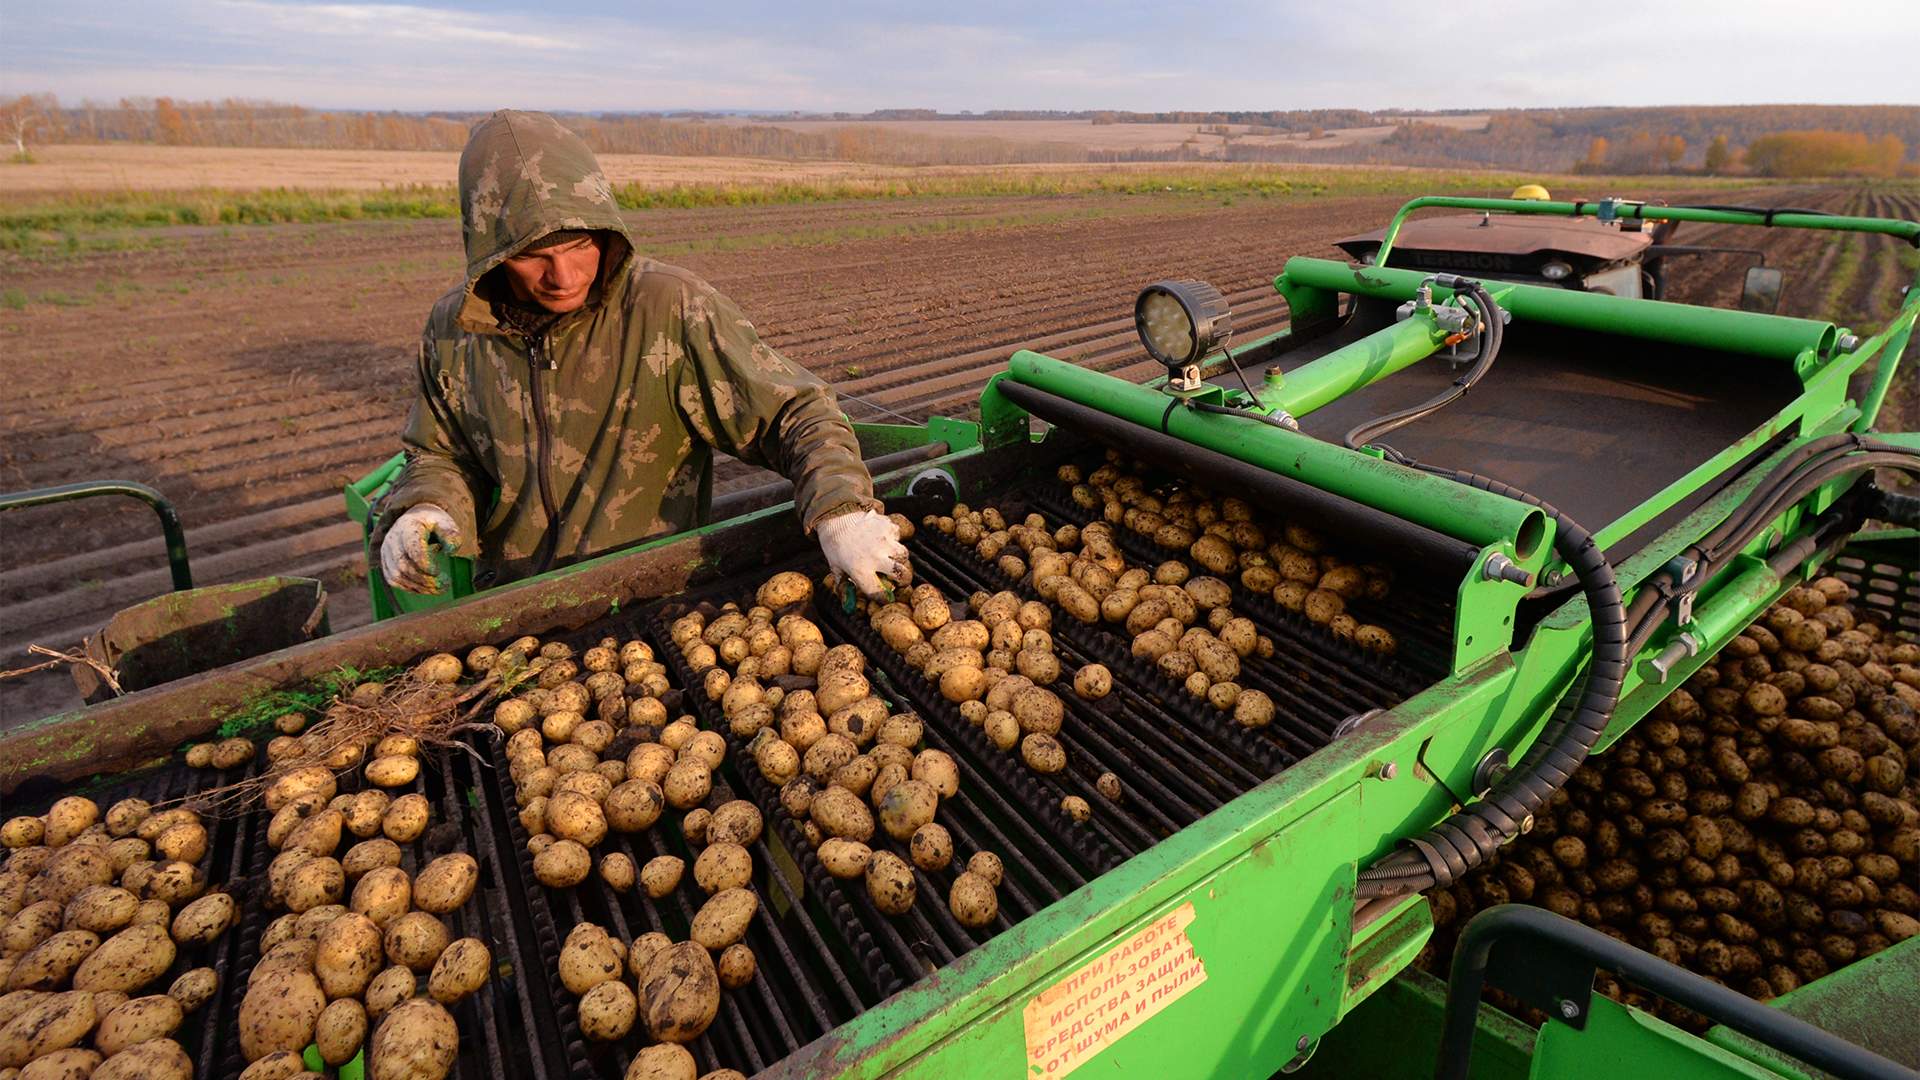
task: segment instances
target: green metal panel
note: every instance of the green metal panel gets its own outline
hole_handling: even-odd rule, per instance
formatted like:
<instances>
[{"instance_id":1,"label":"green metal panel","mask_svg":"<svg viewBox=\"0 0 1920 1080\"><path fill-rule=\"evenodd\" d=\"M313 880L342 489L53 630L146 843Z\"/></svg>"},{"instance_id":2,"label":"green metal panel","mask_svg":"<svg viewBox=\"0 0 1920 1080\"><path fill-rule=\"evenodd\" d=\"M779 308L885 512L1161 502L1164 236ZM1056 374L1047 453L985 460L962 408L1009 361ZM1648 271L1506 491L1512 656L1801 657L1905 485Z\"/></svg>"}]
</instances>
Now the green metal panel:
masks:
<instances>
[{"instance_id":1,"label":"green metal panel","mask_svg":"<svg viewBox=\"0 0 1920 1080\"><path fill-rule=\"evenodd\" d=\"M1531 1075L1536 1080L1622 1080L1622 1076L1669 1080L1779 1080L1779 1074L1690 1034L1649 1014L1594 995L1584 1031L1552 1021L1541 1029L1535 1043Z\"/></svg>"},{"instance_id":2,"label":"green metal panel","mask_svg":"<svg viewBox=\"0 0 1920 1080\"><path fill-rule=\"evenodd\" d=\"M1920 1066L1920 1025L1912 1022L1920 1009L1920 937L1914 937L1800 987L1769 1004L1893 1061ZM1707 1040L1789 1076L1804 1077L1806 1067L1732 1030L1716 1026L1707 1033ZM1905 1022L1889 1022L1896 1017L1905 1018Z\"/></svg>"},{"instance_id":3,"label":"green metal panel","mask_svg":"<svg viewBox=\"0 0 1920 1080\"><path fill-rule=\"evenodd\" d=\"M1321 1041L1312 1058L1293 1075L1305 1080L1428 1080L1434 1073L1446 993L1445 981L1418 969L1409 968L1378 988ZM1535 1030L1490 1005L1481 1006L1473 1047L1473 1075L1476 1080L1525 1080L1529 1075Z\"/></svg>"},{"instance_id":4,"label":"green metal panel","mask_svg":"<svg viewBox=\"0 0 1920 1080\"><path fill-rule=\"evenodd\" d=\"M1824 358L1833 351L1838 332L1831 322L1706 307L1515 283L1489 281L1488 292L1516 318L1606 333L1626 333L1646 339L1793 362L1807 351ZM1283 277L1292 284L1391 299L1407 300L1430 274L1411 270L1376 267L1357 267L1331 260L1297 257L1287 261ZM1452 296L1449 290L1435 287L1435 299Z\"/></svg>"}]
</instances>

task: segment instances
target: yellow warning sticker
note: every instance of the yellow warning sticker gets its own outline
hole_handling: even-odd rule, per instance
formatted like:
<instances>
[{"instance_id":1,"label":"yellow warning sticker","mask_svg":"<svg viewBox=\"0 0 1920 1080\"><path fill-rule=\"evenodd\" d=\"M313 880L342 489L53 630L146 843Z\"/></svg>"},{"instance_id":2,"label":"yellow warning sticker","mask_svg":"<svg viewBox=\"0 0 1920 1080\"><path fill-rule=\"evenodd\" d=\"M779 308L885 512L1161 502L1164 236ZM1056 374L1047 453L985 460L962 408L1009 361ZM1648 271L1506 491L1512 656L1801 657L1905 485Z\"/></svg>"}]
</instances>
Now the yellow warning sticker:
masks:
<instances>
[{"instance_id":1,"label":"yellow warning sticker","mask_svg":"<svg viewBox=\"0 0 1920 1080\"><path fill-rule=\"evenodd\" d=\"M1193 904L1189 902L1159 918L1032 999L1022 1011L1030 1076L1063 1077L1205 981L1206 972L1185 931L1195 916Z\"/></svg>"}]
</instances>

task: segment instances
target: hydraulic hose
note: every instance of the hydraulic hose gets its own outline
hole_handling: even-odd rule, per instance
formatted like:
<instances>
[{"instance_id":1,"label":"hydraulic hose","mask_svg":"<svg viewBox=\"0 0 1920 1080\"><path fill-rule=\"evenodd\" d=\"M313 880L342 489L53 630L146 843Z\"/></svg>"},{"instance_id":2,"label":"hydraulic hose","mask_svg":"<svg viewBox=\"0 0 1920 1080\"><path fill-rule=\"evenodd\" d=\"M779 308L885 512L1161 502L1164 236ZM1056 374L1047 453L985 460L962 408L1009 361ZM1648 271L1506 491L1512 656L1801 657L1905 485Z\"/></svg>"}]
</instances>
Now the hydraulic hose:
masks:
<instances>
[{"instance_id":1,"label":"hydraulic hose","mask_svg":"<svg viewBox=\"0 0 1920 1080\"><path fill-rule=\"evenodd\" d=\"M1419 468L1538 507L1555 522L1555 551L1572 569L1588 598L1594 634L1593 654L1577 704L1555 714L1527 754L1483 798L1456 812L1427 832L1358 875L1357 899L1389 897L1450 884L1526 829L1554 791L1564 786L1598 741L1618 702L1628 664L1626 611L1612 569L1588 530L1543 500L1498 481L1466 471L1453 471L1415 464Z\"/></svg>"},{"instance_id":2,"label":"hydraulic hose","mask_svg":"<svg viewBox=\"0 0 1920 1080\"><path fill-rule=\"evenodd\" d=\"M1439 394L1420 404L1363 422L1349 431L1343 441L1348 448L1357 449L1393 431L1433 414L1462 397L1490 370L1500 350L1504 336L1504 324L1501 311L1485 288L1476 281L1451 275L1436 275L1436 282L1455 291L1456 296L1464 296L1472 302L1482 326L1482 344L1477 362Z\"/></svg>"}]
</instances>

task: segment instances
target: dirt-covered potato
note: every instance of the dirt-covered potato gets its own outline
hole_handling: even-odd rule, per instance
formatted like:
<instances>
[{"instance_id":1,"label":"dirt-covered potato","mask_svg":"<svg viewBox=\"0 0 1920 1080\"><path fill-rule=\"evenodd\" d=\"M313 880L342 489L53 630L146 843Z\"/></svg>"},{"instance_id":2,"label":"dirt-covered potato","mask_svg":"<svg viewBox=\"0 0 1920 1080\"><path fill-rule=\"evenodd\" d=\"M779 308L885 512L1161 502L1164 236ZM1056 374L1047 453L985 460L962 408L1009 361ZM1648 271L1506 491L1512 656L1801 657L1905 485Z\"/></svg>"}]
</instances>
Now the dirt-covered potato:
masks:
<instances>
[{"instance_id":1,"label":"dirt-covered potato","mask_svg":"<svg viewBox=\"0 0 1920 1080\"><path fill-rule=\"evenodd\" d=\"M337 1067L350 1060L361 1051L368 1033L369 1019L364 1004L353 998L340 998L329 1003L316 1022L314 1044L324 1062L330 1066Z\"/></svg>"},{"instance_id":2,"label":"dirt-covered potato","mask_svg":"<svg viewBox=\"0 0 1920 1080\"><path fill-rule=\"evenodd\" d=\"M599 862L599 874L603 882L617 893L623 894L632 890L638 878L638 871L632 859L624 853L612 852L602 856Z\"/></svg>"},{"instance_id":3,"label":"dirt-covered potato","mask_svg":"<svg viewBox=\"0 0 1920 1080\"><path fill-rule=\"evenodd\" d=\"M491 974L493 961L490 950L484 941L474 936L452 941L441 953L432 966L427 983L429 995L435 1000L450 1006L481 989Z\"/></svg>"},{"instance_id":4,"label":"dirt-covered potato","mask_svg":"<svg viewBox=\"0 0 1920 1080\"><path fill-rule=\"evenodd\" d=\"M627 952L599 926L589 923L580 923L570 932L562 948L557 967L562 982L571 993L582 994L603 982L619 978L627 959Z\"/></svg>"},{"instance_id":5,"label":"dirt-covered potato","mask_svg":"<svg viewBox=\"0 0 1920 1080\"><path fill-rule=\"evenodd\" d=\"M458 1051L459 1036L454 1019L440 1003L424 998L413 998L396 1005L379 1021L368 1050L369 1076L383 1080L438 1080L450 1072Z\"/></svg>"},{"instance_id":6,"label":"dirt-covered potato","mask_svg":"<svg viewBox=\"0 0 1920 1080\"><path fill-rule=\"evenodd\" d=\"M579 1021L582 1032L587 1038L597 1041L608 1042L624 1038L633 1027L637 1017L638 1003L633 991L621 981L609 980L595 986L582 996L578 1004Z\"/></svg>"},{"instance_id":7,"label":"dirt-covered potato","mask_svg":"<svg viewBox=\"0 0 1920 1080\"><path fill-rule=\"evenodd\" d=\"M92 1074L92 1080L193 1080L193 1062L182 1047L172 1039L163 1038L137 1043L108 1058Z\"/></svg>"},{"instance_id":8,"label":"dirt-covered potato","mask_svg":"<svg viewBox=\"0 0 1920 1080\"><path fill-rule=\"evenodd\" d=\"M835 836L824 840L815 853L825 870L832 876L842 879L851 879L863 875L873 856L872 850L863 842Z\"/></svg>"},{"instance_id":9,"label":"dirt-covered potato","mask_svg":"<svg viewBox=\"0 0 1920 1080\"><path fill-rule=\"evenodd\" d=\"M1050 735L1041 732L1025 735L1020 744L1022 758L1030 769L1045 774L1056 773L1065 768L1066 762L1065 750L1058 741Z\"/></svg>"},{"instance_id":10,"label":"dirt-covered potato","mask_svg":"<svg viewBox=\"0 0 1920 1080\"><path fill-rule=\"evenodd\" d=\"M183 907L175 917L172 924L172 934L175 941L182 945L203 945L215 940L231 926L237 917L237 906L230 894L217 892L205 895Z\"/></svg>"},{"instance_id":11,"label":"dirt-covered potato","mask_svg":"<svg viewBox=\"0 0 1920 1080\"><path fill-rule=\"evenodd\" d=\"M376 1022L398 1004L414 996L418 987L418 976L410 969L396 964L381 970L368 985L363 999L370 1019Z\"/></svg>"},{"instance_id":12,"label":"dirt-covered potato","mask_svg":"<svg viewBox=\"0 0 1920 1080\"><path fill-rule=\"evenodd\" d=\"M0 1073L10 1080L87 1080L105 1059L100 1051L82 1047L68 1047L36 1059L21 1070L6 1070Z\"/></svg>"},{"instance_id":13,"label":"dirt-covered potato","mask_svg":"<svg viewBox=\"0 0 1920 1080\"><path fill-rule=\"evenodd\" d=\"M219 985L218 973L212 967L202 967L189 970L176 978L166 993L179 1003L184 1012L192 1012L212 998Z\"/></svg>"},{"instance_id":14,"label":"dirt-covered potato","mask_svg":"<svg viewBox=\"0 0 1920 1080\"><path fill-rule=\"evenodd\" d=\"M917 883L911 867L897 855L887 851L874 852L866 871L865 878L869 893L875 904L882 912L893 915L903 914L910 909L917 892Z\"/></svg>"},{"instance_id":15,"label":"dirt-covered potato","mask_svg":"<svg viewBox=\"0 0 1920 1080\"><path fill-rule=\"evenodd\" d=\"M1097 700L1105 697L1112 690L1112 677L1110 671L1102 664L1094 663L1082 666L1075 672L1073 684L1076 695L1085 700Z\"/></svg>"},{"instance_id":16,"label":"dirt-covered potato","mask_svg":"<svg viewBox=\"0 0 1920 1080\"><path fill-rule=\"evenodd\" d=\"M959 769L953 758L944 751L936 749L925 749L915 756L909 770L911 778L929 784L940 798L948 798L957 794L959 787Z\"/></svg>"},{"instance_id":17,"label":"dirt-covered potato","mask_svg":"<svg viewBox=\"0 0 1920 1080\"><path fill-rule=\"evenodd\" d=\"M844 788L830 787L814 796L809 812L822 831L832 836L839 836L864 843L873 837L873 816L858 796Z\"/></svg>"},{"instance_id":18,"label":"dirt-covered potato","mask_svg":"<svg viewBox=\"0 0 1920 1080\"><path fill-rule=\"evenodd\" d=\"M708 843L731 843L745 846L755 843L763 833L763 819L758 807L749 801L736 799L723 804L715 810L708 831Z\"/></svg>"},{"instance_id":19,"label":"dirt-covered potato","mask_svg":"<svg viewBox=\"0 0 1920 1080\"><path fill-rule=\"evenodd\" d=\"M745 847L731 842L712 842L697 856L694 866L695 881L703 891L711 894L730 889L744 888L751 882L753 871L752 856ZM711 828L708 836L711 842Z\"/></svg>"},{"instance_id":20,"label":"dirt-covered potato","mask_svg":"<svg viewBox=\"0 0 1920 1080\"><path fill-rule=\"evenodd\" d=\"M419 762L417 758L405 755L390 755L371 760L365 767L365 775L368 782L384 788L396 788L411 784L419 775Z\"/></svg>"},{"instance_id":21,"label":"dirt-covered potato","mask_svg":"<svg viewBox=\"0 0 1920 1080\"><path fill-rule=\"evenodd\" d=\"M690 935L692 940L709 949L720 950L743 937L758 907L758 896L748 888L729 888L714 894L697 912L691 924Z\"/></svg>"},{"instance_id":22,"label":"dirt-covered potato","mask_svg":"<svg viewBox=\"0 0 1920 1080\"><path fill-rule=\"evenodd\" d=\"M346 895L346 876L341 864L333 858L315 856L297 864L287 876L282 894L287 909L297 914L319 906L337 903Z\"/></svg>"},{"instance_id":23,"label":"dirt-covered potato","mask_svg":"<svg viewBox=\"0 0 1920 1080\"><path fill-rule=\"evenodd\" d=\"M308 766L288 771L276 778L268 787L264 796L264 804L269 813L276 813L286 805L304 796L314 796L322 806L337 794L337 785L333 772L324 766Z\"/></svg>"},{"instance_id":24,"label":"dirt-covered potato","mask_svg":"<svg viewBox=\"0 0 1920 1080\"><path fill-rule=\"evenodd\" d=\"M105 821L110 835L117 838L132 835L138 827L152 813L151 806L146 800L137 798L127 798L117 802L106 812Z\"/></svg>"},{"instance_id":25,"label":"dirt-covered potato","mask_svg":"<svg viewBox=\"0 0 1920 1080\"><path fill-rule=\"evenodd\" d=\"M314 972L328 998L355 997L362 995L373 978L386 964L381 927L372 919L360 913L349 913L331 920L315 938Z\"/></svg>"},{"instance_id":26,"label":"dirt-covered potato","mask_svg":"<svg viewBox=\"0 0 1920 1080\"><path fill-rule=\"evenodd\" d=\"M112 1010L101 1020L93 1038L95 1047L103 1054L111 1056L135 1044L149 1040L170 1037L178 1029L184 1018L184 1011L176 1000L166 995L152 995L132 999Z\"/></svg>"},{"instance_id":27,"label":"dirt-covered potato","mask_svg":"<svg viewBox=\"0 0 1920 1080\"><path fill-rule=\"evenodd\" d=\"M1070 819L1078 823L1083 823L1091 818L1091 806L1083 797L1076 795L1067 795L1061 801L1061 807Z\"/></svg>"},{"instance_id":28,"label":"dirt-covered potato","mask_svg":"<svg viewBox=\"0 0 1920 1080\"><path fill-rule=\"evenodd\" d=\"M626 955L628 973L637 979L643 974L647 965L655 954L674 944L667 935L658 931L651 931L638 936L628 947Z\"/></svg>"},{"instance_id":29,"label":"dirt-covered potato","mask_svg":"<svg viewBox=\"0 0 1920 1080\"><path fill-rule=\"evenodd\" d=\"M1004 871L1001 859L995 853L980 851L971 856L967 863L967 871L976 874L995 887L1001 883Z\"/></svg>"},{"instance_id":30,"label":"dirt-covered potato","mask_svg":"<svg viewBox=\"0 0 1920 1080\"><path fill-rule=\"evenodd\" d=\"M1397 650L1397 640L1392 633L1385 628L1374 624L1362 624L1354 632L1353 641L1363 649L1385 655L1393 655Z\"/></svg>"},{"instance_id":31,"label":"dirt-covered potato","mask_svg":"<svg viewBox=\"0 0 1920 1080\"><path fill-rule=\"evenodd\" d=\"M65 930L49 935L24 954L13 957L7 980L0 988L9 991L29 990L52 991L64 987L82 962L100 946L101 938L93 932L84 930Z\"/></svg>"},{"instance_id":32,"label":"dirt-covered potato","mask_svg":"<svg viewBox=\"0 0 1920 1080\"><path fill-rule=\"evenodd\" d=\"M90 953L72 976L73 990L88 991L116 990L132 994L156 980L171 966L176 954L176 948L165 926L144 924L130 926L109 938Z\"/></svg>"},{"instance_id":33,"label":"dirt-covered potato","mask_svg":"<svg viewBox=\"0 0 1920 1080\"><path fill-rule=\"evenodd\" d=\"M386 928L383 941L387 958L416 972L429 971L450 943L451 935L445 923L435 915L422 911L414 911L401 916Z\"/></svg>"},{"instance_id":34,"label":"dirt-covered potato","mask_svg":"<svg viewBox=\"0 0 1920 1080\"><path fill-rule=\"evenodd\" d=\"M10 1019L0 1026L0 1068L19 1068L36 1059L76 1044L93 1028L97 1018L92 994L79 992L52 993L31 1000Z\"/></svg>"},{"instance_id":35,"label":"dirt-covered potato","mask_svg":"<svg viewBox=\"0 0 1920 1080\"><path fill-rule=\"evenodd\" d=\"M776 611L782 608L807 602L811 598L813 589L811 581L806 575L793 571L783 571L772 576L756 590L756 601L759 605Z\"/></svg>"},{"instance_id":36,"label":"dirt-covered potato","mask_svg":"<svg viewBox=\"0 0 1920 1080\"><path fill-rule=\"evenodd\" d=\"M382 816L381 830L386 837L400 844L408 844L419 838L425 831L430 819L430 805L423 794L415 792L395 798Z\"/></svg>"},{"instance_id":37,"label":"dirt-covered potato","mask_svg":"<svg viewBox=\"0 0 1920 1080\"><path fill-rule=\"evenodd\" d=\"M653 1038L670 1043L690 1042L705 1031L717 1014L720 988L718 973L709 951L695 940L670 945L653 954L639 980L639 996L644 1003L643 1014L648 1032ZM686 1075L693 1075L694 1065L688 1056Z\"/></svg>"},{"instance_id":38,"label":"dirt-covered potato","mask_svg":"<svg viewBox=\"0 0 1920 1080\"><path fill-rule=\"evenodd\" d=\"M930 872L944 869L951 861L953 854L953 844L948 830L937 823L929 823L914 832L909 843L909 854L915 865Z\"/></svg>"},{"instance_id":39,"label":"dirt-covered potato","mask_svg":"<svg viewBox=\"0 0 1920 1080\"><path fill-rule=\"evenodd\" d=\"M100 808L92 800L78 796L69 796L56 801L48 810L45 816L44 835L41 842L50 847L60 847L70 842L97 822L100 817Z\"/></svg>"},{"instance_id":40,"label":"dirt-covered potato","mask_svg":"<svg viewBox=\"0 0 1920 1080\"><path fill-rule=\"evenodd\" d=\"M396 865L375 868L362 875L355 886L348 904L351 911L366 916L378 927L384 928L412 908L412 882L404 870Z\"/></svg>"},{"instance_id":41,"label":"dirt-covered potato","mask_svg":"<svg viewBox=\"0 0 1920 1080\"><path fill-rule=\"evenodd\" d=\"M557 840L534 856L534 870L537 878L544 884L553 888L569 888L585 880L592 870L592 856L587 848L574 840Z\"/></svg>"},{"instance_id":42,"label":"dirt-covered potato","mask_svg":"<svg viewBox=\"0 0 1920 1080\"><path fill-rule=\"evenodd\" d=\"M677 888L684 874L686 864L684 859L670 855L660 855L649 860L640 870L640 883L651 899L660 899L670 895Z\"/></svg>"},{"instance_id":43,"label":"dirt-covered potato","mask_svg":"<svg viewBox=\"0 0 1920 1080\"><path fill-rule=\"evenodd\" d=\"M893 785L880 802L878 816L881 827L894 839L905 842L920 828L933 820L939 804L939 793L933 785L923 780L909 779Z\"/></svg>"},{"instance_id":44,"label":"dirt-covered potato","mask_svg":"<svg viewBox=\"0 0 1920 1080\"><path fill-rule=\"evenodd\" d=\"M402 852L398 844L384 838L378 838L363 841L352 846L341 859L343 871L350 881L356 881L372 870L384 867L398 867L402 860Z\"/></svg>"},{"instance_id":45,"label":"dirt-covered potato","mask_svg":"<svg viewBox=\"0 0 1920 1080\"><path fill-rule=\"evenodd\" d=\"M697 1080L698 1066L692 1054L682 1046L670 1041L643 1048L636 1053L622 1080Z\"/></svg>"},{"instance_id":46,"label":"dirt-covered potato","mask_svg":"<svg viewBox=\"0 0 1920 1080\"><path fill-rule=\"evenodd\" d=\"M712 788L712 769L705 762L691 758L683 758L676 762L666 775L661 786L666 802L674 808L685 810L696 806L706 799Z\"/></svg>"},{"instance_id":47,"label":"dirt-covered potato","mask_svg":"<svg viewBox=\"0 0 1920 1080\"><path fill-rule=\"evenodd\" d=\"M436 914L447 914L461 907L472 894L479 880L479 865L473 857L460 851L437 857L416 875L413 884L413 905L420 910Z\"/></svg>"},{"instance_id":48,"label":"dirt-covered potato","mask_svg":"<svg viewBox=\"0 0 1920 1080\"><path fill-rule=\"evenodd\" d=\"M317 979L299 955L289 954L279 961L271 954L260 962L252 974L237 1019L239 1038L243 1055L250 1063L278 1050L302 1051L312 1040L317 1022L327 1000Z\"/></svg>"},{"instance_id":49,"label":"dirt-covered potato","mask_svg":"<svg viewBox=\"0 0 1920 1080\"><path fill-rule=\"evenodd\" d=\"M305 1062L302 1054L289 1050L273 1051L248 1065L241 1073L239 1080L297 1080L305 1071Z\"/></svg>"},{"instance_id":50,"label":"dirt-covered potato","mask_svg":"<svg viewBox=\"0 0 1920 1080\"><path fill-rule=\"evenodd\" d=\"M64 917L65 928L91 931L98 934L110 934L130 924L140 904L139 899L126 889L111 885L93 885L82 890L67 902Z\"/></svg>"},{"instance_id":51,"label":"dirt-covered potato","mask_svg":"<svg viewBox=\"0 0 1920 1080\"><path fill-rule=\"evenodd\" d=\"M0 826L0 844L11 849L17 849L42 844L46 833L46 820L37 816L19 816L8 820L4 826Z\"/></svg>"},{"instance_id":52,"label":"dirt-covered potato","mask_svg":"<svg viewBox=\"0 0 1920 1080\"><path fill-rule=\"evenodd\" d=\"M721 952L716 965L721 984L728 989L737 988L751 981L757 969L757 960L750 947L743 943L734 943Z\"/></svg>"},{"instance_id":53,"label":"dirt-covered potato","mask_svg":"<svg viewBox=\"0 0 1920 1080\"><path fill-rule=\"evenodd\" d=\"M949 893L949 906L956 920L966 927L977 929L990 925L998 915L998 902L994 884L982 875L969 870L956 875Z\"/></svg>"},{"instance_id":54,"label":"dirt-covered potato","mask_svg":"<svg viewBox=\"0 0 1920 1080\"><path fill-rule=\"evenodd\" d=\"M1272 699L1262 691L1249 689L1241 691L1235 702L1233 716L1235 721L1245 727L1252 728L1263 727L1272 721L1274 714Z\"/></svg>"}]
</instances>

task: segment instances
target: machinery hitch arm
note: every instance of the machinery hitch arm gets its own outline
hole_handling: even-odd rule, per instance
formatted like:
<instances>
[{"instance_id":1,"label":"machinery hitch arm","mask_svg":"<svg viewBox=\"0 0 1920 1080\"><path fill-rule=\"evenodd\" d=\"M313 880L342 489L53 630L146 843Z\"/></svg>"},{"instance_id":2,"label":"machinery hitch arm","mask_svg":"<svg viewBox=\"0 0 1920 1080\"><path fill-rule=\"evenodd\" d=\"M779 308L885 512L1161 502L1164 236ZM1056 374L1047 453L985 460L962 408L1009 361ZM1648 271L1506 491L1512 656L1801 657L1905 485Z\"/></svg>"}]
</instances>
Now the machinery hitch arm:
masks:
<instances>
[{"instance_id":1,"label":"machinery hitch arm","mask_svg":"<svg viewBox=\"0 0 1920 1080\"><path fill-rule=\"evenodd\" d=\"M1478 914L1464 929L1456 947L1450 974L1436 1074L1437 1080L1467 1080L1477 1015L1483 990L1491 982L1548 1015L1549 1020L1584 1029L1591 1008L1594 975L1604 969L1640 987L1843 1080L1920 1080L1920 1073L1897 1064L1781 1010L1770 1007L1591 928L1541 908L1505 903Z\"/></svg>"}]
</instances>

